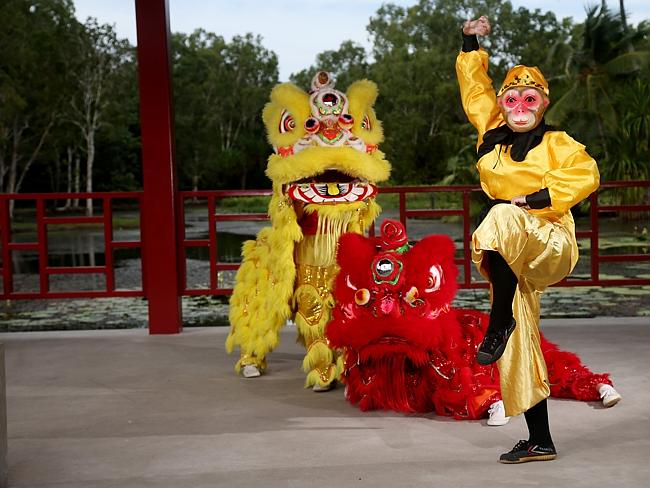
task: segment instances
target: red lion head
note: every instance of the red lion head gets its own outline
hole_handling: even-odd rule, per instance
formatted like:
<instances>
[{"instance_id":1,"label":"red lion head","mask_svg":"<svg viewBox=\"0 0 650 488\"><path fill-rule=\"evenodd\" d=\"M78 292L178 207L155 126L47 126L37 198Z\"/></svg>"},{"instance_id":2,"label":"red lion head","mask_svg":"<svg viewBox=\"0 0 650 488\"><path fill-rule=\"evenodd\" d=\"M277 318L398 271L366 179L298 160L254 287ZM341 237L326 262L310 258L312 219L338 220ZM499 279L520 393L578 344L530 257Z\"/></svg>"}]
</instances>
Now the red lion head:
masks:
<instances>
[{"instance_id":1,"label":"red lion head","mask_svg":"<svg viewBox=\"0 0 650 488\"><path fill-rule=\"evenodd\" d=\"M344 234L339 241L338 262L340 269L334 291L337 304L326 332L331 345L345 351L345 377L347 399L364 410L380 408L401 411L433 411L433 394L440 381L448 383L455 372L455 363L446 351L455 347L460 352L463 339L452 304L457 288L457 268L454 261L455 247L449 236L439 235L428 236L410 247L403 225L398 221L387 220L382 223L380 237L368 238L355 234Z\"/></svg>"}]
</instances>

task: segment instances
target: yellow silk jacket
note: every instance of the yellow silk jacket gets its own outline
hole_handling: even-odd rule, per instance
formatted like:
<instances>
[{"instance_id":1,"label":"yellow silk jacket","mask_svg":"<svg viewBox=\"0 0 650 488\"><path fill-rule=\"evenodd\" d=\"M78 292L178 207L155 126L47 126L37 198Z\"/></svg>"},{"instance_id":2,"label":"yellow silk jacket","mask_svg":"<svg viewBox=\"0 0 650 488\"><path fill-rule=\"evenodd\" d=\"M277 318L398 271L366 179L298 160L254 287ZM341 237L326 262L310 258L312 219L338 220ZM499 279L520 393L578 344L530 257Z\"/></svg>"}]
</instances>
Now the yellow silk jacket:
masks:
<instances>
[{"instance_id":1,"label":"yellow silk jacket","mask_svg":"<svg viewBox=\"0 0 650 488\"><path fill-rule=\"evenodd\" d=\"M480 158L477 164L482 188L491 199L509 200L515 197L530 194L544 188L548 188L552 203L550 207L537 210L530 210L531 214L553 221L562 221L573 228L573 221L568 210L598 188L600 179L596 162L586 151L584 146L562 131L547 131L541 143L529 151L524 161L514 161L506 147L497 144L493 150ZM470 121L478 131L478 149L486 132L506 123L498 107L494 88L488 73L488 53L482 49L459 53L456 65L463 107Z\"/></svg>"}]
</instances>

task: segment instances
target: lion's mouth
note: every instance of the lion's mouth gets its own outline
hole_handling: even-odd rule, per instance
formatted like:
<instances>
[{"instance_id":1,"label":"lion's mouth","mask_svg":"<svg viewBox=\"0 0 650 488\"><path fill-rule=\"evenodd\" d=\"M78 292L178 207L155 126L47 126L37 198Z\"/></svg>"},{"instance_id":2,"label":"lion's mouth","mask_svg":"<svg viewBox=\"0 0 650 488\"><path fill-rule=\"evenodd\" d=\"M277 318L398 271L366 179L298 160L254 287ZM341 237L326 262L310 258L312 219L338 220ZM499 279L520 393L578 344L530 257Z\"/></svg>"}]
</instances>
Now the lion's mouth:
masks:
<instances>
[{"instance_id":1,"label":"lion's mouth","mask_svg":"<svg viewBox=\"0 0 650 488\"><path fill-rule=\"evenodd\" d=\"M334 169L328 169L323 173L302 179L286 187L286 193L292 200L299 201L306 203L327 204L349 203L361 201L365 200L376 195L377 191L377 187L360 178L355 178L349 175Z\"/></svg>"},{"instance_id":2,"label":"lion's mouth","mask_svg":"<svg viewBox=\"0 0 650 488\"><path fill-rule=\"evenodd\" d=\"M303 178L293 183L294 184L326 183L349 183L362 180L342 172L336 169L326 169L323 173Z\"/></svg>"}]
</instances>

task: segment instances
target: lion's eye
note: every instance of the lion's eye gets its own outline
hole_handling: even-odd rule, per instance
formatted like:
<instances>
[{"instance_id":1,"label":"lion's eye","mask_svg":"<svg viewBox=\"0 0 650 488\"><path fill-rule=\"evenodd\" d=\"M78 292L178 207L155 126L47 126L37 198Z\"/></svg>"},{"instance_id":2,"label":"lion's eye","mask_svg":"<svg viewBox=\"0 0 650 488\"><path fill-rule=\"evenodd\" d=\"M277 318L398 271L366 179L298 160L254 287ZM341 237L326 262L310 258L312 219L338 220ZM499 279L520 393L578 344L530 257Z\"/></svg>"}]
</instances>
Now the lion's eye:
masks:
<instances>
[{"instance_id":1,"label":"lion's eye","mask_svg":"<svg viewBox=\"0 0 650 488\"><path fill-rule=\"evenodd\" d=\"M360 306L364 305L368 303L370 299L370 293L368 289L364 288L360 289L355 292L355 303Z\"/></svg>"},{"instance_id":2,"label":"lion's eye","mask_svg":"<svg viewBox=\"0 0 650 488\"><path fill-rule=\"evenodd\" d=\"M295 120L291 114L285 110L282 113L280 122L279 127L279 133L285 133L290 132L294 130L296 125Z\"/></svg>"},{"instance_id":3,"label":"lion's eye","mask_svg":"<svg viewBox=\"0 0 650 488\"><path fill-rule=\"evenodd\" d=\"M382 259L377 263L376 270L377 275L381 277L386 277L392 274L394 270L394 263L387 259Z\"/></svg>"},{"instance_id":4,"label":"lion's eye","mask_svg":"<svg viewBox=\"0 0 650 488\"><path fill-rule=\"evenodd\" d=\"M429 270L429 277L428 275L425 291L429 293L436 291L439 289L443 280L443 275L441 267L435 263Z\"/></svg>"},{"instance_id":5,"label":"lion's eye","mask_svg":"<svg viewBox=\"0 0 650 488\"><path fill-rule=\"evenodd\" d=\"M361 124L361 128L365 129L366 130L371 130L371 124L369 119L367 115L364 115L364 117L362 120Z\"/></svg>"}]
</instances>

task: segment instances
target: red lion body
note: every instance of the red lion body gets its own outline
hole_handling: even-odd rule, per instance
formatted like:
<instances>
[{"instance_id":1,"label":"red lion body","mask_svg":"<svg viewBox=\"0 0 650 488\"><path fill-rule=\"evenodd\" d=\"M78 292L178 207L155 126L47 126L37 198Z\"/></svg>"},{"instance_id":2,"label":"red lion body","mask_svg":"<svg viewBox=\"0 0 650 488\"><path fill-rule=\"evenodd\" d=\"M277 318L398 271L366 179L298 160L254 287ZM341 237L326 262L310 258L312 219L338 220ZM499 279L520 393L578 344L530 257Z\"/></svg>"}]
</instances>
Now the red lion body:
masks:
<instances>
[{"instance_id":1,"label":"red lion body","mask_svg":"<svg viewBox=\"0 0 650 488\"><path fill-rule=\"evenodd\" d=\"M492 403L501 399L497 365L481 366L476 361L476 350L482 339L488 324L488 316L475 310L453 309L451 305L456 293L458 272L454 259L455 248L452 239L443 235L428 236L410 248L403 226L399 222L385 220L380 238L369 238L354 234L344 234L339 241L338 262L340 269L335 286L336 305L326 331L330 345L343 350L345 364L343 378L346 385L346 399L363 410L383 409L404 412L431 412L460 419L477 419L483 417ZM542 348L548 369L552 396L590 401L599 399L597 384L611 384L608 374L594 374L582 364L577 355L560 350L542 336Z\"/></svg>"}]
</instances>

